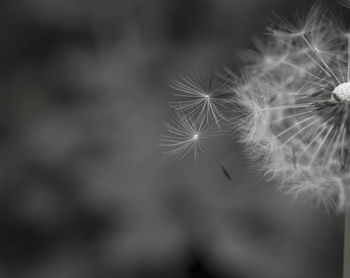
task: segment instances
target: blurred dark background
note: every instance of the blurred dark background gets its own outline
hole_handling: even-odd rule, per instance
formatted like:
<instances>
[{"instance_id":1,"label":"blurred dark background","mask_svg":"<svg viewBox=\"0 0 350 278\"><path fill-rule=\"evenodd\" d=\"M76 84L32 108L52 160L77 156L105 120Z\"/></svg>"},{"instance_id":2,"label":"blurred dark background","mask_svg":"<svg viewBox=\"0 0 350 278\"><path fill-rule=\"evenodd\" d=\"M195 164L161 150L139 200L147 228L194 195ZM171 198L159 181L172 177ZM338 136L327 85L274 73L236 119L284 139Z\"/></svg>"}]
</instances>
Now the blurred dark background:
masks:
<instances>
[{"instance_id":1,"label":"blurred dark background","mask_svg":"<svg viewBox=\"0 0 350 278\"><path fill-rule=\"evenodd\" d=\"M162 121L170 118L168 102L171 98L171 89L167 86L173 77L201 64L226 65L238 73L241 50L254 48L251 38L262 35L273 11L286 16L309 5L311 1L265 0L3 0L0 5L0 182L0 278L133 278L141 277L194 278L332 278L341 276L342 258L342 216L322 209L306 209L277 192L272 183L266 183L250 168L241 148L231 136L217 138L211 147L233 177L230 183L211 158L204 156L196 163L192 157L174 163L165 158L158 144L159 135L165 132Z\"/></svg>"}]
</instances>

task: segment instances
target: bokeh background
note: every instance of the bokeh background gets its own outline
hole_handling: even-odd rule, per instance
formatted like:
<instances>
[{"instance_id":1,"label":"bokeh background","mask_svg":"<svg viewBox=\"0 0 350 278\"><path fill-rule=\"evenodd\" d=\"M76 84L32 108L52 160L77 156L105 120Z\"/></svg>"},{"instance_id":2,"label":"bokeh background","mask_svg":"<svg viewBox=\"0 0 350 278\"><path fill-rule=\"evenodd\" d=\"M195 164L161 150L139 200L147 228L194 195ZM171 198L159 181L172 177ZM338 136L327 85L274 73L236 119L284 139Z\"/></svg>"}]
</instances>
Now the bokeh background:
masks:
<instances>
[{"instance_id":1,"label":"bokeh background","mask_svg":"<svg viewBox=\"0 0 350 278\"><path fill-rule=\"evenodd\" d=\"M135 278L139 277L196 278L328 278L341 277L343 224L341 215L320 208L308 209L276 191L273 184L265 182L249 164L233 135L216 138L210 147L232 176L233 182L228 181L211 157L204 156L196 163L192 157L173 162L166 158L158 144L160 134L166 132L162 120L170 120L169 102L172 92L168 85L172 78L202 65L226 65L238 74L241 63L241 50L255 48L251 38L261 37L273 11L288 17L294 10L304 10L311 1L268 0L2 0L0 6L0 213L0 278Z\"/></svg>"}]
</instances>

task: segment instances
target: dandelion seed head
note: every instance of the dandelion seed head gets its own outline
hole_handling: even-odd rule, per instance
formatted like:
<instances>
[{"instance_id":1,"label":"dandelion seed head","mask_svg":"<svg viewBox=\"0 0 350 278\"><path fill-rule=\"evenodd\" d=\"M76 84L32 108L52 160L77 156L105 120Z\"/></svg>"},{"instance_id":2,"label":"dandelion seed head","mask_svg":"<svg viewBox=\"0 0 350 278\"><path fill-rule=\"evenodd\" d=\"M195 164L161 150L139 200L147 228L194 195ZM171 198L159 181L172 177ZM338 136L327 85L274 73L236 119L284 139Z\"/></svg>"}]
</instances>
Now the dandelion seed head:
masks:
<instances>
[{"instance_id":1,"label":"dandelion seed head","mask_svg":"<svg viewBox=\"0 0 350 278\"><path fill-rule=\"evenodd\" d=\"M275 180L285 192L304 199L313 199L326 205L343 209L350 199L350 37L341 30L346 30L326 7L316 3L305 16L297 18L295 26L278 17L279 25L269 29L269 35L265 43L256 42L258 52L248 56L250 64L243 71L243 84L235 88L236 101L243 117L235 121L235 125L246 147L246 152L257 164L267 178Z\"/></svg>"}]
</instances>

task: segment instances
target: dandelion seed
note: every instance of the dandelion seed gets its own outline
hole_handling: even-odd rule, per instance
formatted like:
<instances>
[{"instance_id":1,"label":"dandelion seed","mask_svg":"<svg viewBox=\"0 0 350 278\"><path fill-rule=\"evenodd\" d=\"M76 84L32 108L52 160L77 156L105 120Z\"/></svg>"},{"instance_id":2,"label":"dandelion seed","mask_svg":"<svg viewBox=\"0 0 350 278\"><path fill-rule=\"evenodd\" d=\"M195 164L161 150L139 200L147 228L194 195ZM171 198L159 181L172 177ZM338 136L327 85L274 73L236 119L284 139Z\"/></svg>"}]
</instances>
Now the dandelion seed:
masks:
<instances>
[{"instance_id":1,"label":"dandelion seed","mask_svg":"<svg viewBox=\"0 0 350 278\"><path fill-rule=\"evenodd\" d=\"M170 104L176 111L184 113L187 117L204 122L208 124L213 120L217 126L220 126L220 121L225 120L224 111L227 110L232 101L231 97L227 97L229 96L227 89L225 91L226 83L219 80L218 77L201 76L197 79L182 76L170 86L177 92L174 94L178 99Z\"/></svg>"},{"instance_id":2,"label":"dandelion seed","mask_svg":"<svg viewBox=\"0 0 350 278\"><path fill-rule=\"evenodd\" d=\"M197 160L200 152L206 152L207 149L206 144L211 137L221 134L213 128L213 125L209 126L202 122L196 122L187 117L182 113L174 113L174 120L172 124L166 123L165 124L168 130L169 135L162 135L160 145L166 148L165 154L169 155L175 159L181 159L185 157L188 153L193 153L195 160Z\"/></svg>"},{"instance_id":3,"label":"dandelion seed","mask_svg":"<svg viewBox=\"0 0 350 278\"><path fill-rule=\"evenodd\" d=\"M272 34L275 39L291 39L299 37L306 33L308 33L327 24L327 17L325 13L323 13L323 8L320 4L316 3L312 7L306 14L295 14L294 24L284 18L275 13L271 20L273 25L268 29L268 33ZM289 44L289 40L281 42Z\"/></svg>"},{"instance_id":4,"label":"dandelion seed","mask_svg":"<svg viewBox=\"0 0 350 278\"><path fill-rule=\"evenodd\" d=\"M225 167L220 165L220 167L222 171L226 178L230 181L232 181L232 178L228 171L227 171Z\"/></svg>"}]
</instances>

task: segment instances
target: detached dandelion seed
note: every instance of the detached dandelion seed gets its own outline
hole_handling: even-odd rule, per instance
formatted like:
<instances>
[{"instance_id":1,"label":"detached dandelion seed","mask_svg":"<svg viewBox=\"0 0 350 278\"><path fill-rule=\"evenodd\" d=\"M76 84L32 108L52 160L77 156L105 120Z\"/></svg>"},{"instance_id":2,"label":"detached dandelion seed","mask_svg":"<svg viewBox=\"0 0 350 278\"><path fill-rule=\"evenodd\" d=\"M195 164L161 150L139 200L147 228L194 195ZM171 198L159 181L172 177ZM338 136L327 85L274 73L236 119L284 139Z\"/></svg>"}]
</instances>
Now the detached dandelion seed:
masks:
<instances>
[{"instance_id":1,"label":"detached dandelion seed","mask_svg":"<svg viewBox=\"0 0 350 278\"><path fill-rule=\"evenodd\" d=\"M187 77L182 76L171 85L169 86L174 89L176 100L171 103L171 105L174 109L176 111L184 113L188 117L210 124L213 120L219 128L221 121L225 120L224 111L228 110L229 106L232 102L231 97L226 89L225 91L226 86L225 82L222 82L217 76L211 77L204 74L196 79L189 76Z\"/></svg>"},{"instance_id":2,"label":"detached dandelion seed","mask_svg":"<svg viewBox=\"0 0 350 278\"><path fill-rule=\"evenodd\" d=\"M161 140L160 145L166 148L165 154L166 154L175 159L181 159L185 157L188 153L193 153L195 160L197 160L200 152L206 152L207 149L206 144L210 138L219 134L213 127L213 125L207 125L206 123L193 121L193 120L182 113L177 112L174 115L172 124L165 123L169 134L161 136Z\"/></svg>"}]
</instances>

